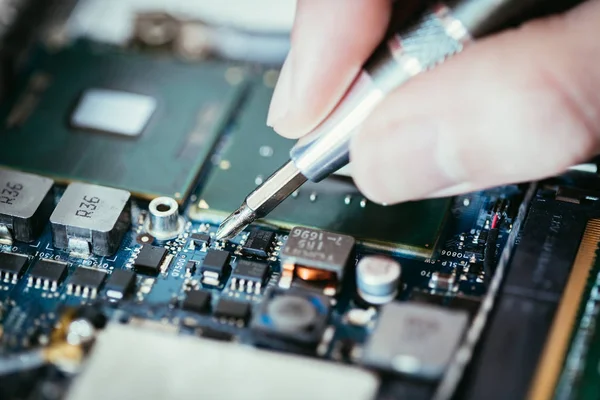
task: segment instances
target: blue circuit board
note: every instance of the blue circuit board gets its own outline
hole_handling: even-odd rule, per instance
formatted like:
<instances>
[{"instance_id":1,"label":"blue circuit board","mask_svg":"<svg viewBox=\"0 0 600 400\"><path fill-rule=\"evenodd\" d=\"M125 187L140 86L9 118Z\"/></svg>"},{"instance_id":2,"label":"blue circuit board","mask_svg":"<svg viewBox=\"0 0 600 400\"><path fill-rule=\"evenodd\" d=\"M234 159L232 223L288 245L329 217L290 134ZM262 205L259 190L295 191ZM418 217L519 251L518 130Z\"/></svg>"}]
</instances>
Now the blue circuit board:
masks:
<instances>
[{"instance_id":1,"label":"blue circuit board","mask_svg":"<svg viewBox=\"0 0 600 400\"><path fill-rule=\"evenodd\" d=\"M155 321L169 326L177 326L181 332L193 334L197 327L207 327L230 334L242 342L252 343L252 336L246 327L221 321L216 318L182 310L179 305L190 285L203 286L196 274L186 274L186 263L191 260L201 264L208 248L193 247L189 238L192 233L204 232L214 236L217 226L185 219L185 231L173 240L156 244L168 250L167 267L156 276L137 274L136 293L130 299L116 303L108 302L102 289L94 300L67 293L66 285L61 284L55 292L29 286L27 273L16 283L0 282L1 321L4 329L0 345L0 354L8 354L34 346L47 339L65 307L74 307L92 303L100 304L109 318L119 321L127 321L133 318ZM455 198L448 216L448 222L432 258L427 259L402 256L391 252L387 254L402 264L402 286L397 299L402 300L429 298L434 302L451 306L454 298L468 299L473 307L477 307L479 299L486 291L486 277L462 274L462 269L471 262L484 262L484 244L476 244L481 232L489 231L493 222L494 207L519 201L521 194L517 187L506 187ZM119 250L114 257L101 257L93 255L84 259L71 257L67 252L53 248L51 230L48 224L39 240L31 244L4 245L0 248L2 252L27 255L32 266L36 260L49 259L68 263L68 276L81 266L111 272L118 269L131 269L136 255L144 245L144 223L147 213L147 203L134 201L132 205L133 228L126 234ZM335 336L322 356L344 358L335 352L335 344L347 339L360 345L369 334L370 326L356 326L348 322L345 316L349 310L365 307L356 300L354 274L348 274L339 294L329 324L334 327ZM287 231L277 231L275 247L268 260L270 272L267 283L261 294L249 294L231 289L227 279L219 287L207 286L203 288L211 292L213 304L224 296L251 303L256 307L262 300L266 290L277 285L281 272L279 253L287 238ZM228 250L232 255L232 267L241 259L240 245L249 233L245 232L228 242L212 242L210 248ZM458 270L459 280L451 291L432 288L430 284L432 273L451 273ZM511 228L509 217L498 226L499 238L493 254L499 254ZM358 244L353 265L367 254L382 254L380 250L370 248L368 244ZM60 188L56 197L60 198Z\"/></svg>"}]
</instances>

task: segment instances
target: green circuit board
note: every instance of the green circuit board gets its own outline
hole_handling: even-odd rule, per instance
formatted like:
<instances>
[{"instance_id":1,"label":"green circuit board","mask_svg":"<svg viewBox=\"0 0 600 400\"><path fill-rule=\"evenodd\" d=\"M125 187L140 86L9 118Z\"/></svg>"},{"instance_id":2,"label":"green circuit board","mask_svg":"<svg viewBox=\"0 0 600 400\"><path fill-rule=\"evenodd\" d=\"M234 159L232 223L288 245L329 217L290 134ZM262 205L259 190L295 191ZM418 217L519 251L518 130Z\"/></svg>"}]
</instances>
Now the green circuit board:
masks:
<instances>
[{"instance_id":1,"label":"green circuit board","mask_svg":"<svg viewBox=\"0 0 600 400\"><path fill-rule=\"evenodd\" d=\"M350 235L377 246L410 255L431 256L442 228L445 223L451 199L435 199L390 206L383 206L368 201L357 189L349 178L335 175L318 183L308 182L276 208L264 222L280 227L289 228L296 225L310 226ZM221 144L215 168L197 196L199 200L189 215L196 219L207 219L218 222L239 207L241 199L289 159L289 150L295 142L277 135L265 123L269 103L273 90L260 80L254 86L246 105L232 131Z\"/></svg>"},{"instance_id":2,"label":"green circuit board","mask_svg":"<svg viewBox=\"0 0 600 400\"><path fill-rule=\"evenodd\" d=\"M19 89L4 104L0 117L4 122L0 155L3 164L18 169L48 175L61 182L84 181L125 189L148 199L161 195L175 197L179 202L185 199L231 113L239 102L245 86L243 78L232 82L227 80L227 66L207 62L201 65L187 64L171 58L158 58L136 53L124 53L86 42L82 42L55 54L40 50L30 64L29 73L22 74ZM136 136L115 134L81 129L69 123L79 100L90 89L114 90L146 96L156 102L156 107L142 133ZM21 151L28 148L28 157L23 157Z\"/></svg>"}]
</instances>

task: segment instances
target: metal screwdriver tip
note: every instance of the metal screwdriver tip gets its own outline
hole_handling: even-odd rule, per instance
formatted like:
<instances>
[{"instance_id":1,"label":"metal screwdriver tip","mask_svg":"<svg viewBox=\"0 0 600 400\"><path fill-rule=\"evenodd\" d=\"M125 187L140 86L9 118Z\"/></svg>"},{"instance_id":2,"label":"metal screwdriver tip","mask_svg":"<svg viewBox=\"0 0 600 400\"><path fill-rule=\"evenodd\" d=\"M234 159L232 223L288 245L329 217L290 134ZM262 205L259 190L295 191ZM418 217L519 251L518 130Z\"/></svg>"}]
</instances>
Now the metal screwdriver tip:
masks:
<instances>
[{"instance_id":1,"label":"metal screwdriver tip","mask_svg":"<svg viewBox=\"0 0 600 400\"><path fill-rule=\"evenodd\" d=\"M215 236L217 240L226 239L230 239L234 237L239 233L256 218L255 214L248 206L245 201L238 209L224 220L220 225Z\"/></svg>"},{"instance_id":2,"label":"metal screwdriver tip","mask_svg":"<svg viewBox=\"0 0 600 400\"><path fill-rule=\"evenodd\" d=\"M261 218L265 216L303 184L307 179L295 166L293 162L289 161L271 175L267 180L251 193L247 196L242 205L232 214L224 220L218 229L216 236L217 240L233 238L257 218Z\"/></svg>"}]
</instances>

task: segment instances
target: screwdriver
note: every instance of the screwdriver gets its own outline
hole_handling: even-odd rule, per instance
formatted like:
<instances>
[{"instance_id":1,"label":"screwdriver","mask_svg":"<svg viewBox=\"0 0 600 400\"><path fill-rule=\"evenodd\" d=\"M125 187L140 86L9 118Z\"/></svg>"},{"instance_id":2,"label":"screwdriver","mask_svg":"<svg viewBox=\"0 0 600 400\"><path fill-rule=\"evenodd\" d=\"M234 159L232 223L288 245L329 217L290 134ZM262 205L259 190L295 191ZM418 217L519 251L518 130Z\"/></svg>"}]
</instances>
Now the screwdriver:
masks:
<instances>
[{"instance_id":1,"label":"screwdriver","mask_svg":"<svg viewBox=\"0 0 600 400\"><path fill-rule=\"evenodd\" d=\"M544 0L456 0L434 3L416 19L381 44L367 61L338 105L321 124L299 140L290 151L290 160L247 196L240 207L223 221L216 234L217 239L225 239L234 237L253 221L264 217L308 180L319 182L349 162L349 143L355 131L387 94L412 78L435 67L460 52L476 39L496 32L535 7L548 2Z\"/></svg>"}]
</instances>

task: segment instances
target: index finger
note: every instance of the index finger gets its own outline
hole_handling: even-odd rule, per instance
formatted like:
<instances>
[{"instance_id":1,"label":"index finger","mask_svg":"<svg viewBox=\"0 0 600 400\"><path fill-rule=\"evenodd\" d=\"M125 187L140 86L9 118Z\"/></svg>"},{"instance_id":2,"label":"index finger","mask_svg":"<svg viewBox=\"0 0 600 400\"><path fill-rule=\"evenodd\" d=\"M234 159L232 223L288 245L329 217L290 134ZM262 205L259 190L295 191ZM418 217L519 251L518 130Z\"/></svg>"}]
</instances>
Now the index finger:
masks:
<instances>
[{"instance_id":1,"label":"index finger","mask_svg":"<svg viewBox=\"0 0 600 400\"><path fill-rule=\"evenodd\" d=\"M293 31L291 49L281 74L271 105L268 122L278 133L290 138L297 138L307 133L325 118L340 100L366 60L385 34L390 16L391 4L390 0L298 0Z\"/></svg>"}]
</instances>

